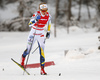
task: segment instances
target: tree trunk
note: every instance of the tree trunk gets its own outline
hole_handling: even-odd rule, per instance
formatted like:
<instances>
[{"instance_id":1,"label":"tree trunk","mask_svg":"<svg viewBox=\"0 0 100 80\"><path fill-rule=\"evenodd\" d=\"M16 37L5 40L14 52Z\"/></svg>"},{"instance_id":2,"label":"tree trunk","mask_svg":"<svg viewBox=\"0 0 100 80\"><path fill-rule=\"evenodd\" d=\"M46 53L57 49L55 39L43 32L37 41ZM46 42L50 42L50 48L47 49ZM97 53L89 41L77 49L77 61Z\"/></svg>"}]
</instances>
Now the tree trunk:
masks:
<instances>
[{"instance_id":1,"label":"tree trunk","mask_svg":"<svg viewBox=\"0 0 100 80\"><path fill-rule=\"evenodd\" d=\"M55 18L54 31L54 37L56 37L56 25L58 14L59 1L60 0L56 0L56 8L55 12L56 10L55 14Z\"/></svg>"},{"instance_id":2,"label":"tree trunk","mask_svg":"<svg viewBox=\"0 0 100 80\"><path fill-rule=\"evenodd\" d=\"M91 18L89 7L89 1L87 0L87 4L88 16L90 20Z\"/></svg>"},{"instance_id":3,"label":"tree trunk","mask_svg":"<svg viewBox=\"0 0 100 80\"><path fill-rule=\"evenodd\" d=\"M67 0L69 1L68 8L68 14L67 27L67 32L69 35L69 25L71 18L72 14L71 10L72 0Z\"/></svg>"},{"instance_id":4,"label":"tree trunk","mask_svg":"<svg viewBox=\"0 0 100 80\"><path fill-rule=\"evenodd\" d=\"M79 10L78 17L78 21L80 21L81 15L81 8L82 0L80 0L79 3Z\"/></svg>"},{"instance_id":5,"label":"tree trunk","mask_svg":"<svg viewBox=\"0 0 100 80\"><path fill-rule=\"evenodd\" d=\"M18 8L19 12L19 16L22 17L23 17L24 10L23 1L21 0L19 0L19 4L20 4Z\"/></svg>"},{"instance_id":6,"label":"tree trunk","mask_svg":"<svg viewBox=\"0 0 100 80\"><path fill-rule=\"evenodd\" d=\"M47 0L39 0L46 3L47 3Z\"/></svg>"},{"instance_id":7,"label":"tree trunk","mask_svg":"<svg viewBox=\"0 0 100 80\"><path fill-rule=\"evenodd\" d=\"M71 14L72 16L71 9L72 0L67 0L69 1L68 10L68 20L71 20Z\"/></svg>"},{"instance_id":8,"label":"tree trunk","mask_svg":"<svg viewBox=\"0 0 100 80\"><path fill-rule=\"evenodd\" d=\"M0 8L4 8L4 1L2 0L0 0Z\"/></svg>"}]
</instances>

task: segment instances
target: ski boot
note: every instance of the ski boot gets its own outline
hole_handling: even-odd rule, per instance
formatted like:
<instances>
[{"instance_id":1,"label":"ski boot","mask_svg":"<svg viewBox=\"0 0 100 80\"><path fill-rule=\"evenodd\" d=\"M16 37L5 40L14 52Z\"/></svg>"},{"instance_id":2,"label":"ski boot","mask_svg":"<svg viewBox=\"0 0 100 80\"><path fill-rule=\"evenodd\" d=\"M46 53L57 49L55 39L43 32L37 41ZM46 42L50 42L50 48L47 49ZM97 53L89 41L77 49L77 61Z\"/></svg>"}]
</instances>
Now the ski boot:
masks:
<instances>
[{"instance_id":1,"label":"ski boot","mask_svg":"<svg viewBox=\"0 0 100 80\"><path fill-rule=\"evenodd\" d=\"M44 69L44 66L41 66L41 75L47 75L47 74Z\"/></svg>"},{"instance_id":2,"label":"ski boot","mask_svg":"<svg viewBox=\"0 0 100 80\"><path fill-rule=\"evenodd\" d=\"M21 67L22 65L24 68L24 64L25 58L28 53L27 52L27 48L22 55L21 63Z\"/></svg>"},{"instance_id":3,"label":"ski boot","mask_svg":"<svg viewBox=\"0 0 100 80\"><path fill-rule=\"evenodd\" d=\"M25 59L22 55L21 67L22 65L24 68L24 63Z\"/></svg>"}]
</instances>

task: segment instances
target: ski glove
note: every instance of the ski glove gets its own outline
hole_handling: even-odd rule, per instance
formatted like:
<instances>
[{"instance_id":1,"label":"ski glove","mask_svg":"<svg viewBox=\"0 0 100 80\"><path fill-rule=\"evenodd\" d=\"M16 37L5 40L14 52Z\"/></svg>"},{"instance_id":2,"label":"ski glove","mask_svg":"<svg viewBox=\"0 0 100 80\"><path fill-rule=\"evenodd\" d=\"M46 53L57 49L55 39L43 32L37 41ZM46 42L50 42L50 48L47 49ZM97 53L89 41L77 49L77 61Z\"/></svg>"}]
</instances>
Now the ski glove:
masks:
<instances>
[{"instance_id":1,"label":"ski glove","mask_svg":"<svg viewBox=\"0 0 100 80\"><path fill-rule=\"evenodd\" d=\"M34 23L35 23L35 21L31 21L31 23L30 21L28 25L30 25Z\"/></svg>"},{"instance_id":2,"label":"ski glove","mask_svg":"<svg viewBox=\"0 0 100 80\"><path fill-rule=\"evenodd\" d=\"M36 20L37 21L42 17L39 15L37 15Z\"/></svg>"},{"instance_id":3,"label":"ski glove","mask_svg":"<svg viewBox=\"0 0 100 80\"><path fill-rule=\"evenodd\" d=\"M50 32L47 32L46 34L46 38L49 39L50 37Z\"/></svg>"},{"instance_id":4,"label":"ski glove","mask_svg":"<svg viewBox=\"0 0 100 80\"><path fill-rule=\"evenodd\" d=\"M42 16L38 15L37 14L36 21L34 20L28 23L30 24L27 25L30 25L34 23L40 19L41 17Z\"/></svg>"}]
</instances>

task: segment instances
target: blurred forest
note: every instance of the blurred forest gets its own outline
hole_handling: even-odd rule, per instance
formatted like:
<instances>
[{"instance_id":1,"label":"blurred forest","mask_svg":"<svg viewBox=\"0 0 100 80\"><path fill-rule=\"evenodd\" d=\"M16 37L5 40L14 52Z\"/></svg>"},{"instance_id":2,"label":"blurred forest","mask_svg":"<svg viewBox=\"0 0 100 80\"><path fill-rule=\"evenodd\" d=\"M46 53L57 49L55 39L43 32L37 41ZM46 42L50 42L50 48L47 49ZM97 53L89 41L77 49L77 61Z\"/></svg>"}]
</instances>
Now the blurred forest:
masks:
<instances>
[{"instance_id":1,"label":"blurred forest","mask_svg":"<svg viewBox=\"0 0 100 80\"><path fill-rule=\"evenodd\" d=\"M69 34L69 27L72 26L76 26L81 28L85 27L83 28L92 28L96 27L98 32L99 31L100 31L100 0L0 0L0 31L28 31L31 29L28 27L28 23L33 13L37 11L35 10L38 10L38 7L39 3L44 2L46 2L48 5L48 12L51 14L52 18L52 24L53 22L55 29L55 33L56 31L56 26L57 28L60 24L61 25L66 28L66 29ZM14 11L16 8L16 12L10 12L12 13L7 12L8 8L10 8L9 11L13 9L14 7ZM9 6L12 5L14 6ZM9 17L12 16L14 17ZM8 17L10 18L7 18ZM56 37L56 34L55 35Z\"/></svg>"}]
</instances>

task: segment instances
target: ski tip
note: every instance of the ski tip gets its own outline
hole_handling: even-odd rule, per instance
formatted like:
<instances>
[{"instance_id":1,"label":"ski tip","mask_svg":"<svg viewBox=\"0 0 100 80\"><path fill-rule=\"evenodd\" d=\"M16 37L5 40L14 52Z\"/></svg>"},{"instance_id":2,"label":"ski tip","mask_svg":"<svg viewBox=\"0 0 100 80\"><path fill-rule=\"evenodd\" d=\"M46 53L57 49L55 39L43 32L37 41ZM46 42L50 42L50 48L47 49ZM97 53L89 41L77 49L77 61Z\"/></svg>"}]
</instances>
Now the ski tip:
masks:
<instances>
[{"instance_id":1,"label":"ski tip","mask_svg":"<svg viewBox=\"0 0 100 80\"><path fill-rule=\"evenodd\" d=\"M13 58L10 59L13 60Z\"/></svg>"},{"instance_id":2,"label":"ski tip","mask_svg":"<svg viewBox=\"0 0 100 80\"><path fill-rule=\"evenodd\" d=\"M29 72L28 75L30 75Z\"/></svg>"}]
</instances>

